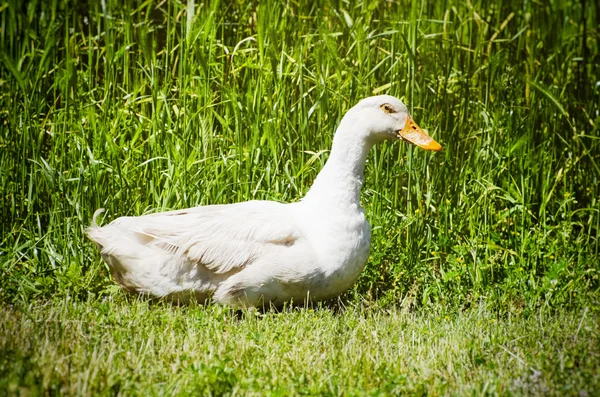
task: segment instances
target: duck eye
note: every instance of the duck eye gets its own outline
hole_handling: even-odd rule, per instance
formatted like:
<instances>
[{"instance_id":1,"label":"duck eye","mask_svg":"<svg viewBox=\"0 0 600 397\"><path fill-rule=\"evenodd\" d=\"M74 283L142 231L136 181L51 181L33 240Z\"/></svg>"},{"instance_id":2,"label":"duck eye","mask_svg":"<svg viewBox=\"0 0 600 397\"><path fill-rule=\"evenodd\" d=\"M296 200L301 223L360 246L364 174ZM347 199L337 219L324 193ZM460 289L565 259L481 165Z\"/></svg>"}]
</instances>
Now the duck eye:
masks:
<instances>
[{"instance_id":1,"label":"duck eye","mask_svg":"<svg viewBox=\"0 0 600 397\"><path fill-rule=\"evenodd\" d=\"M395 113L395 111L393 107L391 105L387 104L383 104L382 106L381 104L381 108L384 112L389 113Z\"/></svg>"}]
</instances>

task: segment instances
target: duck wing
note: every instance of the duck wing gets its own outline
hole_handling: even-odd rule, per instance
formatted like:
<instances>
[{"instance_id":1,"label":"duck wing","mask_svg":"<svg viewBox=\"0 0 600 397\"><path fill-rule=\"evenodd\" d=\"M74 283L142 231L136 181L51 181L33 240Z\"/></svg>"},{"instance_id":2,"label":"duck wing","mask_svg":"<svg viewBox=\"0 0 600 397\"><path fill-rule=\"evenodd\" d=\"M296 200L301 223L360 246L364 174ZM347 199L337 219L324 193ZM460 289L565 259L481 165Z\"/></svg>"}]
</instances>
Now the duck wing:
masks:
<instances>
[{"instance_id":1,"label":"duck wing","mask_svg":"<svg viewBox=\"0 0 600 397\"><path fill-rule=\"evenodd\" d=\"M116 259L122 257L121 263L134 252L138 252L147 259L154 257L164 264L165 258L169 258L168 262L174 262L202 265L212 272L218 274L228 273L233 270L240 270L255 261L264 252L277 246L292 246L302 235L294 221L288 204L266 201L249 201L235 204L203 206L136 217L120 217L105 227L91 226L87 231L90 238L102 247L102 254Z\"/></svg>"}]
</instances>

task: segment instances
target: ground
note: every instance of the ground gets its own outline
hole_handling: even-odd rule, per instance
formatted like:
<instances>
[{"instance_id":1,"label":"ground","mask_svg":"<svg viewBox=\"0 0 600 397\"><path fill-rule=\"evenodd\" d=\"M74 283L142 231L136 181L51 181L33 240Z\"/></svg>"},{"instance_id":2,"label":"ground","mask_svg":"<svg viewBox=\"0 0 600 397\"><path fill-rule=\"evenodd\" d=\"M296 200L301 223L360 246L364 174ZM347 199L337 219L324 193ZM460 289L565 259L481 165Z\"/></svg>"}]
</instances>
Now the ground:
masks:
<instances>
[{"instance_id":1,"label":"ground","mask_svg":"<svg viewBox=\"0 0 600 397\"><path fill-rule=\"evenodd\" d=\"M565 311L544 309L528 314L524 312L496 313L483 305L456 312L444 312L443 308L413 311L400 307L381 308L339 303L323 307L237 312L224 307L209 305L174 306L131 298L118 294L82 303L68 298L56 304L0 307L0 321L3 325L0 335L0 389L11 395L318 395L559 395L592 396L600 392L600 312L595 308Z\"/></svg>"}]
</instances>

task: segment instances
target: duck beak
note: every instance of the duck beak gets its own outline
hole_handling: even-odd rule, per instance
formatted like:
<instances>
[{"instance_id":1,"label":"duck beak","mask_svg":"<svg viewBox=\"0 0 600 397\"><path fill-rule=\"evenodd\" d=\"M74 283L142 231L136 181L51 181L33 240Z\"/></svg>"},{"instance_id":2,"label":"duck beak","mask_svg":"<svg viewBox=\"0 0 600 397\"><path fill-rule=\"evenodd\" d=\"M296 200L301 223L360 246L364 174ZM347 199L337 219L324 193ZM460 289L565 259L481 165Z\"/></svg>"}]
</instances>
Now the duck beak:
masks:
<instances>
[{"instance_id":1,"label":"duck beak","mask_svg":"<svg viewBox=\"0 0 600 397\"><path fill-rule=\"evenodd\" d=\"M397 132L397 137L405 140L424 149L438 152L442 150L442 146L423 131L420 128L412 119L409 115L406 121L405 127Z\"/></svg>"}]
</instances>

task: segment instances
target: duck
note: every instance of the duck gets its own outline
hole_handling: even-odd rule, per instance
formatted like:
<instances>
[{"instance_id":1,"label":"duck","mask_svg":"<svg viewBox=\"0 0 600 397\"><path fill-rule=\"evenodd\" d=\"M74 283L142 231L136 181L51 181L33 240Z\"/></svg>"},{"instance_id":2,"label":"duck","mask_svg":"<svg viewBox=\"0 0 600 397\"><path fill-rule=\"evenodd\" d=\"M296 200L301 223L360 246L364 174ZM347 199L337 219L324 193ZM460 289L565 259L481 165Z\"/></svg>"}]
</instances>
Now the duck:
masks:
<instances>
[{"instance_id":1,"label":"duck","mask_svg":"<svg viewBox=\"0 0 600 397\"><path fill-rule=\"evenodd\" d=\"M144 215L119 217L105 226L98 226L97 218L103 209L96 210L86 234L97 246L114 279L124 290L154 298L163 298L187 303L192 298L200 302L211 301L236 308L248 308L269 305L279 307L287 303L327 300L340 295L353 285L366 265L370 250L370 225L360 204L360 195L367 156L372 146L383 141L404 141L430 151L441 151L443 147L416 124L402 101L390 95L378 95L363 99L345 113L334 135L328 159L304 197L298 201L289 203L256 200L222 205L209 205Z\"/></svg>"}]
</instances>

